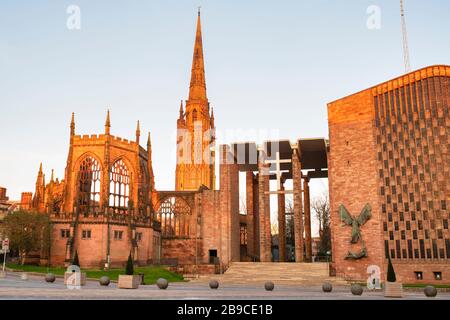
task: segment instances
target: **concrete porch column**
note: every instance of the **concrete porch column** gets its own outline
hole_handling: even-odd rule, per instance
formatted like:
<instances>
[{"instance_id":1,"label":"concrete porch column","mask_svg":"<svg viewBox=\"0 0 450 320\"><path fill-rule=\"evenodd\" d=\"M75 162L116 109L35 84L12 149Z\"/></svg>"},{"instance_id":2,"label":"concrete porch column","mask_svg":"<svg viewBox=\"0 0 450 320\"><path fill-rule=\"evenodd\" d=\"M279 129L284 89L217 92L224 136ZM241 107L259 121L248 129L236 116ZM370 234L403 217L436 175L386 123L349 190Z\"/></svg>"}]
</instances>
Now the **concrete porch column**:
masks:
<instances>
[{"instance_id":1,"label":"concrete porch column","mask_svg":"<svg viewBox=\"0 0 450 320\"><path fill-rule=\"evenodd\" d=\"M285 262L286 260L286 229L285 206L285 194L283 193L279 193L278 196L278 227L279 249L279 262ZM283 191L285 190L283 181L280 188L282 192Z\"/></svg>"},{"instance_id":2,"label":"concrete porch column","mask_svg":"<svg viewBox=\"0 0 450 320\"><path fill-rule=\"evenodd\" d=\"M259 218L259 223L260 245L260 262L271 262L271 250L270 215L270 199L269 192L270 188L269 171L270 164L265 164L266 155L264 151L260 149L260 155L258 161L258 178Z\"/></svg>"},{"instance_id":3,"label":"concrete porch column","mask_svg":"<svg viewBox=\"0 0 450 320\"><path fill-rule=\"evenodd\" d=\"M309 178L305 176L304 181L304 211L305 235L306 257L306 261L308 262L312 262L312 250L311 227L311 216L310 197Z\"/></svg>"},{"instance_id":4,"label":"concrete porch column","mask_svg":"<svg viewBox=\"0 0 450 320\"><path fill-rule=\"evenodd\" d=\"M298 150L294 148L292 158L293 184L293 198L294 206L293 210L294 216L294 227L295 249L295 262L304 262L304 243L303 234L302 203L302 197L301 174L301 167L300 156Z\"/></svg>"},{"instance_id":5,"label":"concrete porch column","mask_svg":"<svg viewBox=\"0 0 450 320\"><path fill-rule=\"evenodd\" d=\"M254 175L252 171L248 171L246 174L246 202L247 224L247 254L252 257L255 256L255 245L254 215L254 201L253 197L254 193L254 185L253 181L254 179Z\"/></svg>"}]
</instances>

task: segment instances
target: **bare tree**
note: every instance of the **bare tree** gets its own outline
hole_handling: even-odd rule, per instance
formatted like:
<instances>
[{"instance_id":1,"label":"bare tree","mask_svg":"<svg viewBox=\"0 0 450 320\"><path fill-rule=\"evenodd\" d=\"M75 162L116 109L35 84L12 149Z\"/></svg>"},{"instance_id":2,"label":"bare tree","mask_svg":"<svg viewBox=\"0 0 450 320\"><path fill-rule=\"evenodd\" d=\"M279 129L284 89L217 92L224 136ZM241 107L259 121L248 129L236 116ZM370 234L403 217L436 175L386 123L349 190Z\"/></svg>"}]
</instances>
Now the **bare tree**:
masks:
<instances>
[{"instance_id":1,"label":"bare tree","mask_svg":"<svg viewBox=\"0 0 450 320\"><path fill-rule=\"evenodd\" d=\"M276 215L274 215L271 220L271 235L278 235L279 233L278 218L278 214Z\"/></svg>"},{"instance_id":2,"label":"bare tree","mask_svg":"<svg viewBox=\"0 0 450 320\"><path fill-rule=\"evenodd\" d=\"M24 211L20 210L9 214L4 218L3 222L5 233L9 239L11 244L11 250L19 253L20 258L20 262L23 266L26 257L29 253L43 249L47 252L50 248L51 224L48 215L32 212Z\"/></svg>"},{"instance_id":3,"label":"bare tree","mask_svg":"<svg viewBox=\"0 0 450 320\"><path fill-rule=\"evenodd\" d=\"M244 215L247 214L247 206L246 201L245 194L241 192L239 198L239 213Z\"/></svg>"},{"instance_id":4,"label":"bare tree","mask_svg":"<svg viewBox=\"0 0 450 320\"><path fill-rule=\"evenodd\" d=\"M328 192L323 192L320 196L315 197L311 203L311 207L315 213L315 216L318 222L319 226L319 233L320 239L319 250L319 254L326 254L326 252L331 251L331 240L330 217L330 205Z\"/></svg>"},{"instance_id":5,"label":"bare tree","mask_svg":"<svg viewBox=\"0 0 450 320\"><path fill-rule=\"evenodd\" d=\"M294 229L293 206L293 204L292 200L288 199L286 199L286 245L288 245L295 246Z\"/></svg>"}]
</instances>

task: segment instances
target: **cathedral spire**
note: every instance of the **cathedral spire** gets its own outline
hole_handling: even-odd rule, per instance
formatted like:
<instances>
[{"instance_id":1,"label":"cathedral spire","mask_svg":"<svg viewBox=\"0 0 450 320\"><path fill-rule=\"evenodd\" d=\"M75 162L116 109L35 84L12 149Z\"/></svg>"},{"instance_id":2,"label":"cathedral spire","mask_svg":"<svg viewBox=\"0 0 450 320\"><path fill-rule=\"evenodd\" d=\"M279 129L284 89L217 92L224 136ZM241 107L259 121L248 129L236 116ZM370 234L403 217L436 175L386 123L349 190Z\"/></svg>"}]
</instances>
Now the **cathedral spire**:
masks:
<instances>
[{"instance_id":1,"label":"cathedral spire","mask_svg":"<svg viewBox=\"0 0 450 320\"><path fill-rule=\"evenodd\" d=\"M192 66L190 87L189 96L189 100L207 100L206 91L205 73L204 66L203 50L202 41L201 25L200 14L200 9L198 13L197 27Z\"/></svg>"},{"instance_id":2,"label":"cathedral spire","mask_svg":"<svg viewBox=\"0 0 450 320\"><path fill-rule=\"evenodd\" d=\"M177 121L177 157L175 185L175 189L179 191L184 190L198 190L203 185L210 189L214 189L215 173L214 160L215 154L211 145L214 145L214 120L211 119L209 103L207 98L202 40L201 23L200 10L198 13L196 35L192 65L189 96L185 103L183 111L183 102L180 108L180 115Z\"/></svg>"},{"instance_id":3,"label":"cathedral spire","mask_svg":"<svg viewBox=\"0 0 450 320\"><path fill-rule=\"evenodd\" d=\"M107 112L107 116L105 124L105 134L109 135L110 133L110 129L111 125L110 120L110 112L108 108Z\"/></svg>"}]
</instances>

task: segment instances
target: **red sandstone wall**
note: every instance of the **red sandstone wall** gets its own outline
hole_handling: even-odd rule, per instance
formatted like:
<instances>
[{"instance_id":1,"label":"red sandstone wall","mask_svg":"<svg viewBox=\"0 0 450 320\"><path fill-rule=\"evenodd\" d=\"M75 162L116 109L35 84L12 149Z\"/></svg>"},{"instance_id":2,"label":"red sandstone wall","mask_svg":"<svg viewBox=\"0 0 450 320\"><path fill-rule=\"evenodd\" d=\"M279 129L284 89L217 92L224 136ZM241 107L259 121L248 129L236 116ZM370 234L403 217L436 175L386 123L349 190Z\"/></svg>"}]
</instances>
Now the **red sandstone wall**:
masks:
<instances>
[{"instance_id":1,"label":"red sandstone wall","mask_svg":"<svg viewBox=\"0 0 450 320\"><path fill-rule=\"evenodd\" d=\"M196 243L195 238L191 238L181 239L173 238L175 239L163 239L162 244L162 259L178 259L178 264L195 264L195 245ZM198 246L198 253L199 258L202 254L200 248L201 240L199 239L197 243L199 247ZM200 258L197 262L200 263Z\"/></svg>"},{"instance_id":2,"label":"red sandstone wall","mask_svg":"<svg viewBox=\"0 0 450 320\"><path fill-rule=\"evenodd\" d=\"M32 192L22 192L21 195L21 203L20 205L22 210L28 210L31 208L32 202L32 196L33 196Z\"/></svg>"},{"instance_id":3,"label":"red sandstone wall","mask_svg":"<svg viewBox=\"0 0 450 320\"><path fill-rule=\"evenodd\" d=\"M450 277L450 269L448 263L421 263L401 262L397 262L393 261L393 264L396 275L397 280L405 284L417 283L430 284L448 284ZM423 274L423 279L418 281L415 277L415 272L420 270ZM434 273L432 273L436 271L442 272L442 280L435 280Z\"/></svg>"},{"instance_id":4,"label":"red sandstone wall","mask_svg":"<svg viewBox=\"0 0 450 320\"><path fill-rule=\"evenodd\" d=\"M217 250L217 254L222 262L227 262L227 254L222 244L224 239L223 234L224 230L223 227L226 223L226 217L220 213L220 191L204 190L201 195L202 220L201 231L203 245L202 258L201 256L202 263L209 263L209 250Z\"/></svg>"},{"instance_id":5,"label":"red sandstone wall","mask_svg":"<svg viewBox=\"0 0 450 320\"><path fill-rule=\"evenodd\" d=\"M105 143L107 136L103 134L98 135L92 135L74 136L73 153L70 162L69 177L65 177L67 185L66 190L64 211L69 212L73 210L76 186L76 175L79 169L80 162L88 155L93 156L101 165L105 156ZM116 160L121 159L126 163L130 173L133 177L137 177L138 164L136 162L137 144L133 141L131 141L110 135L109 161L112 165ZM130 192L130 199L137 203L138 179L131 179ZM102 167L102 184L105 175L107 174L106 168ZM103 203L104 199L103 188L100 197L100 203Z\"/></svg>"},{"instance_id":6,"label":"red sandstone wall","mask_svg":"<svg viewBox=\"0 0 450 320\"><path fill-rule=\"evenodd\" d=\"M330 144L329 169L329 176L332 222L332 234L334 262L338 274L348 276L354 279L366 279L365 267L371 263L379 265L383 269L382 279L387 268L384 257L384 236L381 223L381 205L386 200L381 195L377 196L379 191L377 189L378 181L375 138L373 96L382 92L396 88L400 85L432 76L448 76L450 72L449 66L433 66L419 70L334 102L328 104ZM348 246L350 232L349 227L342 227L338 216L337 209L340 203L344 203L353 214L358 214L365 202L371 202L374 216L370 222L363 227L363 236L368 246L369 258L354 262L342 260ZM450 269L446 260L425 261L421 259L410 261L401 261L394 259L393 263L398 279L404 283L448 283L450 276ZM442 271L442 280L435 280L433 272ZM415 276L415 271L423 271L423 280L417 280Z\"/></svg>"},{"instance_id":7,"label":"red sandstone wall","mask_svg":"<svg viewBox=\"0 0 450 320\"><path fill-rule=\"evenodd\" d=\"M238 164L230 163L229 158L228 161L221 161L220 170L220 219L222 234L222 262L227 265L231 261L240 261L240 235L239 212L239 179ZM229 152L229 146L225 145L221 145L221 155L222 159L228 159L231 155Z\"/></svg>"},{"instance_id":8,"label":"red sandstone wall","mask_svg":"<svg viewBox=\"0 0 450 320\"><path fill-rule=\"evenodd\" d=\"M78 252L79 259L81 267L86 268L103 268L106 261L107 241L107 225L101 224L87 224L79 223L77 234L75 241L75 247ZM127 226L111 225L110 251L111 267L123 267L127 261L131 248ZM52 241L51 248L51 265L64 265L67 240L66 238L61 238L61 229L70 229L69 223L58 223L53 225ZM141 265L146 265L148 261L151 257L153 245L153 230L148 228L137 228L136 232L142 232L142 240L138 242L138 251L136 261ZM91 239L82 239L82 230L91 229ZM123 231L122 240L114 239L114 231Z\"/></svg>"},{"instance_id":9,"label":"red sandstone wall","mask_svg":"<svg viewBox=\"0 0 450 320\"><path fill-rule=\"evenodd\" d=\"M168 259L169 258L178 259L179 265L194 264L196 255L195 248L195 222L200 215L200 223L198 231L199 237L197 243L198 248L197 250L198 264L209 264L209 250L217 250L217 254L222 264L226 267L230 260L230 231L229 214L227 210L223 211L221 209L229 207L222 201L228 201L221 191L205 190L195 196L195 206L192 213L190 238L182 239L183 238L163 239L162 244L162 258ZM235 236L239 236L237 229Z\"/></svg>"},{"instance_id":10,"label":"red sandstone wall","mask_svg":"<svg viewBox=\"0 0 450 320\"><path fill-rule=\"evenodd\" d=\"M198 195L195 195L194 200L192 204L191 213L189 220L189 236L184 238L163 238L162 240L161 259L177 259L179 264L184 264L195 263L195 242L196 235L198 235L197 246L198 246L197 253L198 261L200 264L201 250L201 242L202 244L201 235L201 228L197 224L197 219L199 212L199 202Z\"/></svg>"},{"instance_id":11,"label":"red sandstone wall","mask_svg":"<svg viewBox=\"0 0 450 320\"><path fill-rule=\"evenodd\" d=\"M330 149L328 162L329 168L329 181L331 208L333 262L338 275L350 277L354 279L364 279L368 277L366 270L369 265L375 264L384 270L383 266L384 258L381 212L377 191L378 182L377 177L376 141L374 131L374 123L373 98L370 90L367 90L329 104L328 106ZM372 208L372 217L362 228L362 236L365 241L368 252L368 257L356 261L344 259L347 254L348 250L359 251L361 247L361 243L351 246L350 242L351 236L351 226L344 226L339 217L338 208L341 203L349 210L352 215L358 216L366 203L370 204Z\"/></svg>"},{"instance_id":12,"label":"red sandstone wall","mask_svg":"<svg viewBox=\"0 0 450 320\"><path fill-rule=\"evenodd\" d=\"M111 228L111 245L110 249L111 261L111 266L121 266L125 265L131 250L131 245L128 233L128 226L121 226L111 225L110 230ZM114 239L114 231L123 231L123 236L121 240ZM105 257L106 247L106 240L103 245L105 249L103 252L102 256ZM105 236L106 234L106 226L105 229Z\"/></svg>"},{"instance_id":13,"label":"red sandstone wall","mask_svg":"<svg viewBox=\"0 0 450 320\"><path fill-rule=\"evenodd\" d=\"M153 245L153 238L154 234L153 229L147 228L142 228L138 227L137 229L136 227L136 232L142 233L142 240L137 242L138 246L137 255L138 256L134 258L141 264L146 264L147 261L153 257L153 250L158 250L158 248L154 248Z\"/></svg>"},{"instance_id":14,"label":"red sandstone wall","mask_svg":"<svg viewBox=\"0 0 450 320\"><path fill-rule=\"evenodd\" d=\"M106 252L107 234L107 229L106 225L84 224L79 224L78 226L76 238L75 243L75 248L78 252L79 261L81 267L98 268L104 266L99 265L99 261L105 261ZM91 239L82 239L82 230L89 229L91 230ZM111 244L111 249L112 257L117 245L112 239ZM112 263L115 259L111 259ZM110 228L113 230L116 228Z\"/></svg>"},{"instance_id":15,"label":"red sandstone wall","mask_svg":"<svg viewBox=\"0 0 450 320\"><path fill-rule=\"evenodd\" d=\"M70 224L54 224L52 232L52 239L50 251L50 264L53 266L64 266L67 239L61 238L60 231L62 229L70 229Z\"/></svg>"}]
</instances>

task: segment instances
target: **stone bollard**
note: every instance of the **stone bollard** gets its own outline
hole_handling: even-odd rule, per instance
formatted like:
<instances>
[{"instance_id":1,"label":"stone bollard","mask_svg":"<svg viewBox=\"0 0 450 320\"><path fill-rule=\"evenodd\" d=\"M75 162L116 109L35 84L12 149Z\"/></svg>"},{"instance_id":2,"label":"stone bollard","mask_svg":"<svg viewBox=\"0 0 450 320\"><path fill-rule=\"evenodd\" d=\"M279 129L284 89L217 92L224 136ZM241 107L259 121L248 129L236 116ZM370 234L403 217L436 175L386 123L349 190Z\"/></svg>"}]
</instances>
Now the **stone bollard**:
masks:
<instances>
[{"instance_id":1,"label":"stone bollard","mask_svg":"<svg viewBox=\"0 0 450 320\"><path fill-rule=\"evenodd\" d=\"M322 286L322 287L323 292L330 293L328 292L332 292L332 284L328 282L325 282Z\"/></svg>"},{"instance_id":2,"label":"stone bollard","mask_svg":"<svg viewBox=\"0 0 450 320\"><path fill-rule=\"evenodd\" d=\"M21 279L24 280L28 280L28 276L27 273L22 273L21 275Z\"/></svg>"},{"instance_id":3,"label":"stone bollard","mask_svg":"<svg viewBox=\"0 0 450 320\"><path fill-rule=\"evenodd\" d=\"M218 289L219 285L219 282L216 280L211 280L209 283L210 288L213 289Z\"/></svg>"},{"instance_id":4,"label":"stone bollard","mask_svg":"<svg viewBox=\"0 0 450 320\"><path fill-rule=\"evenodd\" d=\"M164 290L168 288L168 281L166 280L167 279L162 278L158 279L156 283L159 289L160 289Z\"/></svg>"},{"instance_id":5,"label":"stone bollard","mask_svg":"<svg viewBox=\"0 0 450 320\"><path fill-rule=\"evenodd\" d=\"M56 279L55 275L51 273L47 273L49 274L46 274L45 279L45 281L49 283L53 283Z\"/></svg>"},{"instance_id":6,"label":"stone bollard","mask_svg":"<svg viewBox=\"0 0 450 320\"><path fill-rule=\"evenodd\" d=\"M437 296L437 290L434 286L428 285L430 286L426 286L424 290L424 294L428 297L431 297L432 298Z\"/></svg>"},{"instance_id":7,"label":"stone bollard","mask_svg":"<svg viewBox=\"0 0 450 320\"><path fill-rule=\"evenodd\" d=\"M264 286L266 291L273 291L274 289L274 283L270 281L266 282Z\"/></svg>"},{"instance_id":8,"label":"stone bollard","mask_svg":"<svg viewBox=\"0 0 450 320\"><path fill-rule=\"evenodd\" d=\"M99 280L100 285L103 286L108 286L110 283L110 278L107 276L102 276Z\"/></svg>"},{"instance_id":9,"label":"stone bollard","mask_svg":"<svg viewBox=\"0 0 450 320\"><path fill-rule=\"evenodd\" d=\"M361 285L357 284L352 284L351 287L351 291L353 295L361 296L363 292L363 289Z\"/></svg>"}]
</instances>

